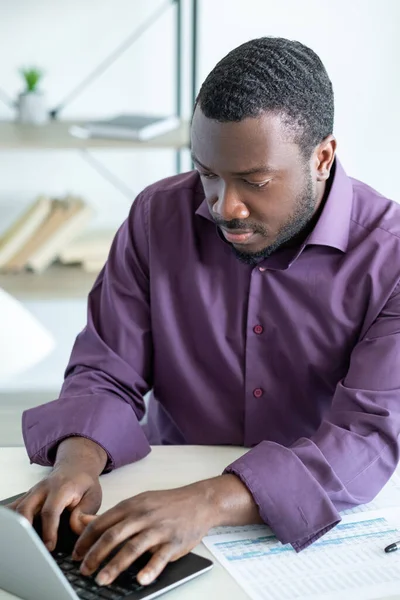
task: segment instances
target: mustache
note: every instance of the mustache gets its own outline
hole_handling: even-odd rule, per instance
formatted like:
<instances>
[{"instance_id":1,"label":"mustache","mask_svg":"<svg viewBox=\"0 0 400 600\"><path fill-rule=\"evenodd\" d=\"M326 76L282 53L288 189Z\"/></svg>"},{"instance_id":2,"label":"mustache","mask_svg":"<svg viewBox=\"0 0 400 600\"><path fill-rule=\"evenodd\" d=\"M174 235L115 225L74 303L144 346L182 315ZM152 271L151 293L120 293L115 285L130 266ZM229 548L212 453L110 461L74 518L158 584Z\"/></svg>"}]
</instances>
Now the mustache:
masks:
<instances>
[{"instance_id":1,"label":"mustache","mask_svg":"<svg viewBox=\"0 0 400 600\"><path fill-rule=\"evenodd\" d=\"M214 221L217 226L223 228L228 231L250 231L261 234L265 236L267 234L267 230L259 225L238 219L233 219L229 221L226 221L222 219L214 218Z\"/></svg>"},{"instance_id":2,"label":"mustache","mask_svg":"<svg viewBox=\"0 0 400 600\"><path fill-rule=\"evenodd\" d=\"M227 230L246 230L246 231L250 230L255 231L255 227L238 219L234 219L230 221L226 221L219 219L213 219L216 225L223 228Z\"/></svg>"}]
</instances>

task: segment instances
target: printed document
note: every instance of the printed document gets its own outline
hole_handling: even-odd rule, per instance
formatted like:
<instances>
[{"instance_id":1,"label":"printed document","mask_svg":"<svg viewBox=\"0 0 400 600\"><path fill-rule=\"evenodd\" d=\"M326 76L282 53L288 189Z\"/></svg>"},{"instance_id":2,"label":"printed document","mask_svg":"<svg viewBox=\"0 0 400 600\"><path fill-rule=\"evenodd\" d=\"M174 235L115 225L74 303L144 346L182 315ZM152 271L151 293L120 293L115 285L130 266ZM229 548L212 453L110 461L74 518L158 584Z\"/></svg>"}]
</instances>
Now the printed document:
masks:
<instances>
[{"instance_id":1,"label":"printed document","mask_svg":"<svg viewBox=\"0 0 400 600\"><path fill-rule=\"evenodd\" d=\"M296 553L290 545L282 545L266 525L257 525L238 527L222 527L211 530L203 541L208 548L253 600L338 600L372 600L400 593L400 550L389 554L384 553L385 546L400 540L400 479L395 475L372 503L343 512L341 523L300 553Z\"/></svg>"}]
</instances>

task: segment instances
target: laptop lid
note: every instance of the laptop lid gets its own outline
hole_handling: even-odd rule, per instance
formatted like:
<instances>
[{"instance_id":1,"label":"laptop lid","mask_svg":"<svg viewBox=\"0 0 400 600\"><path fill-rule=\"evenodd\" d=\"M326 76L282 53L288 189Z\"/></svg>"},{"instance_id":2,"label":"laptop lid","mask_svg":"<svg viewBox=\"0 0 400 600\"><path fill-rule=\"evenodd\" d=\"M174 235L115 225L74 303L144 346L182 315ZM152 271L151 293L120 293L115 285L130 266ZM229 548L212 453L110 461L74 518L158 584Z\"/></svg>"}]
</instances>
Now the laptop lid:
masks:
<instances>
[{"instance_id":1,"label":"laptop lid","mask_svg":"<svg viewBox=\"0 0 400 600\"><path fill-rule=\"evenodd\" d=\"M0 587L9 592L27 600L50 600L56 598L60 600L74 600L78 598L35 531L31 526L28 520L15 512L0 506Z\"/></svg>"}]
</instances>

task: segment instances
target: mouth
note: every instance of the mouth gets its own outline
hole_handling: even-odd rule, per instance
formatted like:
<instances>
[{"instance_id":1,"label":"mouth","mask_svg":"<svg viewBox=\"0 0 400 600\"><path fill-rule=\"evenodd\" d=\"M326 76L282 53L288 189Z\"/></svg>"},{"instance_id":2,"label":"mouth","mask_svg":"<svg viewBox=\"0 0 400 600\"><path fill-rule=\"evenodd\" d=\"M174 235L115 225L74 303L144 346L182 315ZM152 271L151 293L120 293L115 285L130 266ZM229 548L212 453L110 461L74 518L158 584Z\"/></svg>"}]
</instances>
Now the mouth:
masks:
<instances>
[{"instance_id":1,"label":"mouth","mask_svg":"<svg viewBox=\"0 0 400 600\"><path fill-rule=\"evenodd\" d=\"M256 234L252 231L241 231L237 230L236 232L232 231L228 231L222 227L221 229L223 234L226 240L234 244L245 244Z\"/></svg>"}]
</instances>

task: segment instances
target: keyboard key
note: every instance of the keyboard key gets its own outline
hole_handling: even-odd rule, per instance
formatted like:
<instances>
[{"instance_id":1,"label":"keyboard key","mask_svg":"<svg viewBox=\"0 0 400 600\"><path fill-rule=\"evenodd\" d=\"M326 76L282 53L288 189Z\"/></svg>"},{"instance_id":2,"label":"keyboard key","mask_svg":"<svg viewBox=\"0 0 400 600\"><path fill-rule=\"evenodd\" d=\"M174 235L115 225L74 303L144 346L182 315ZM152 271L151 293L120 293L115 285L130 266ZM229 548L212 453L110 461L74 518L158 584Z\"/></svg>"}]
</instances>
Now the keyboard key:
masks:
<instances>
[{"instance_id":1,"label":"keyboard key","mask_svg":"<svg viewBox=\"0 0 400 600\"><path fill-rule=\"evenodd\" d=\"M80 578L83 577L79 570L75 569L72 569L68 571L64 571L63 569L64 574L68 573L75 576Z\"/></svg>"},{"instance_id":2,"label":"keyboard key","mask_svg":"<svg viewBox=\"0 0 400 600\"><path fill-rule=\"evenodd\" d=\"M91 584L91 580L80 574L80 575L77 581L76 580L76 585L77 585L85 589L90 591Z\"/></svg>"},{"instance_id":3,"label":"keyboard key","mask_svg":"<svg viewBox=\"0 0 400 600\"><path fill-rule=\"evenodd\" d=\"M69 555L64 557L64 562L66 562L78 568L80 567L81 561L76 561L71 559L73 558Z\"/></svg>"},{"instance_id":4,"label":"keyboard key","mask_svg":"<svg viewBox=\"0 0 400 600\"><path fill-rule=\"evenodd\" d=\"M73 561L71 556L63 552L58 552L53 555L64 575L78 595L83 600L121 600L133 592L142 590L144 586L138 583L136 579L137 572L144 566L145 562L142 558L143 565L137 561L118 577L115 582L108 586L98 586L95 582L96 573L107 564L106 560L93 575L89 577L83 576L80 571L80 561Z\"/></svg>"},{"instance_id":5,"label":"keyboard key","mask_svg":"<svg viewBox=\"0 0 400 600\"><path fill-rule=\"evenodd\" d=\"M109 587L109 588L122 596L125 596L131 593L132 589L130 590L128 589L115 584L111 584Z\"/></svg>"},{"instance_id":6,"label":"keyboard key","mask_svg":"<svg viewBox=\"0 0 400 600\"><path fill-rule=\"evenodd\" d=\"M91 592L86 590L85 593L85 600L98 600L98 597L97 593Z\"/></svg>"},{"instance_id":7,"label":"keyboard key","mask_svg":"<svg viewBox=\"0 0 400 600\"><path fill-rule=\"evenodd\" d=\"M97 592L99 588L99 587L94 581L92 578L83 579L82 574L79 579L79 585L85 589L92 592Z\"/></svg>"},{"instance_id":8,"label":"keyboard key","mask_svg":"<svg viewBox=\"0 0 400 600\"><path fill-rule=\"evenodd\" d=\"M105 587L99 587L97 593L101 598L104 598L108 600L120 600L122 596L118 593L109 588Z\"/></svg>"},{"instance_id":9,"label":"keyboard key","mask_svg":"<svg viewBox=\"0 0 400 600\"><path fill-rule=\"evenodd\" d=\"M68 562L66 561L62 561L58 563L61 570L64 571L70 571L74 569L74 565L72 565Z\"/></svg>"},{"instance_id":10,"label":"keyboard key","mask_svg":"<svg viewBox=\"0 0 400 600\"><path fill-rule=\"evenodd\" d=\"M84 600L94 600L98 597L96 595L80 587L76 586L74 586L74 590L78 596L80 598Z\"/></svg>"}]
</instances>

